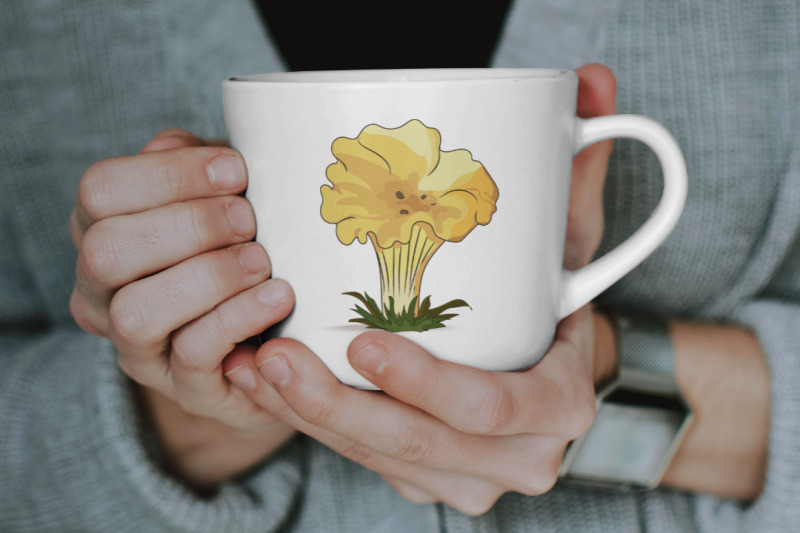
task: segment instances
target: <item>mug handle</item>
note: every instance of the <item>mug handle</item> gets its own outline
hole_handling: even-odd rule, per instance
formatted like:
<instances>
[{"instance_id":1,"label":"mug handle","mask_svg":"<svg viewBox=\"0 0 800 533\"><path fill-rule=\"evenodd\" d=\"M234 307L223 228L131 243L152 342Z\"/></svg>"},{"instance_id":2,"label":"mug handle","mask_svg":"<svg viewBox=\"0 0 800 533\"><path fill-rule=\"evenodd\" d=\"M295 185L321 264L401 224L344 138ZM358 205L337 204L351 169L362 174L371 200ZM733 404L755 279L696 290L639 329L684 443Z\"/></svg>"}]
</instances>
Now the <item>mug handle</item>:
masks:
<instances>
[{"instance_id":1,"label":"mug handle","mask_svg":"<svg viewBox=\"0 0 800 533\"><path fill-rule=\"evenodd\" d=\"M685 161L675 139L661 124L647 117L635 115L613 115L587 119L577 119L575 139L575 155L592 143L611 138L629 138L641 141L654 151L662 167L664 185L661 199L647 221L631 236L615 248L586 266L574 271L563 270L561 280L561 294L558 311L559 320L567 316L586 304L629 272L655 250L666 238L677 223L684 205L688 186Z\"/></svg>"}]
</instances>

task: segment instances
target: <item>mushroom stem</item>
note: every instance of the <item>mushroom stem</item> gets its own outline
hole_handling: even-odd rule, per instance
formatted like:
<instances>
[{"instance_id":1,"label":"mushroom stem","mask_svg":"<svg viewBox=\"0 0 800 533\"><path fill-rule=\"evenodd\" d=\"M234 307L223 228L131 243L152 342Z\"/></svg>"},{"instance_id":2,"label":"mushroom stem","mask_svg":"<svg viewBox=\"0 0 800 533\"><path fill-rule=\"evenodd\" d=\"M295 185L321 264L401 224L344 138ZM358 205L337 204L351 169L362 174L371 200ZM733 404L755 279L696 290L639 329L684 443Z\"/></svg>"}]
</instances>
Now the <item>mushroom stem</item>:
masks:
<instances>
[{"instance_id":1,"label":"mushroom stem","mask_svg":"<svg viewBox=\"0 0 800 533\"><path fill-rule=\"evenodd\" d=\"M392 246L385 248L380 247L374 234L368 234L376 252L379 265L381 284L381 301L384 317L391 307L389 298L393 298L393 308L398 317L411 307L411 302L416 298L413 311L416 318L419 309L420 301L420 289L423 272L428 262L444 240L435 235L432 228L427 223L417 223L412 227L411 238L407 243L394 242Z\"/></svg>"}]
</instances>

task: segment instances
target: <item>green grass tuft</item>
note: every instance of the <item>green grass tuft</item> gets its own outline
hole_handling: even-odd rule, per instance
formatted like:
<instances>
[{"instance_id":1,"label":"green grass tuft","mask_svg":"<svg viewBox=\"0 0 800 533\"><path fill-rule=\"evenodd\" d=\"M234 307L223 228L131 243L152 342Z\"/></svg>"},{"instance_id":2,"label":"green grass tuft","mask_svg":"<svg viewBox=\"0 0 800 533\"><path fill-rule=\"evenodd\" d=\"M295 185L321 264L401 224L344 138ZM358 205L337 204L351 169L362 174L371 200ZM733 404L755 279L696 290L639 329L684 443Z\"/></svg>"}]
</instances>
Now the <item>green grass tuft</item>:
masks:
<instances>
[{"instance_id":1,"label":"green grass tuft","mask_svg":"<svg viewBox=\"0 0 800 533\"><path fill-rule=\"evenodd\" d=\"M357 305L352 310L358 314L360 318L353 318L348 321L365 325L368 329L380 329L392 332L415 331L420 332L432 329L446 327L443 322L459 315L455 313L444 313L448 310L461 307L470 307L464 300L456 299L434 308L430 307L430 295L423 299L419 307L418 315L414 317L414 310L416 306L416 298L412 299L410 305L398 312L394 308L394 299L389 296L389 305L385 314L379 304L365 292L363 295L356 292L347 292L343 294L356 298L362 305Z\"/></svg>"}]
</instances>

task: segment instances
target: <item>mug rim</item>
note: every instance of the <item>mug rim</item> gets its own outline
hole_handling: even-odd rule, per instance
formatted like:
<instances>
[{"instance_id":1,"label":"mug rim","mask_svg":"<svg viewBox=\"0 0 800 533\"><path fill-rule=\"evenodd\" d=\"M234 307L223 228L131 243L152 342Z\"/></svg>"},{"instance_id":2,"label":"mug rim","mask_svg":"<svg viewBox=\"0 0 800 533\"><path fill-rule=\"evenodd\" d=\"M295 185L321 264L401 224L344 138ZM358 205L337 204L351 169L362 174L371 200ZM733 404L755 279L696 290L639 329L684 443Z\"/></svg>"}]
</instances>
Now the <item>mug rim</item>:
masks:
<instances>
[{"instance_id":1,"label":"mug rim","mask_svg":"<svg viewBox=\"0 0 800 533\"><path fill-rule=\"evenodd\" d=\"M459 82L481 83L503 81L518 81L540 79L564 79L576 76L574 72L564 69L528 68L433 68L429 69L376 69L278 72L235 76L222 82L227 85L249 85L254 84L267 85L302 85L307 86L324 85L391 85L428 84Z\"/></svg>"}]
</instances>

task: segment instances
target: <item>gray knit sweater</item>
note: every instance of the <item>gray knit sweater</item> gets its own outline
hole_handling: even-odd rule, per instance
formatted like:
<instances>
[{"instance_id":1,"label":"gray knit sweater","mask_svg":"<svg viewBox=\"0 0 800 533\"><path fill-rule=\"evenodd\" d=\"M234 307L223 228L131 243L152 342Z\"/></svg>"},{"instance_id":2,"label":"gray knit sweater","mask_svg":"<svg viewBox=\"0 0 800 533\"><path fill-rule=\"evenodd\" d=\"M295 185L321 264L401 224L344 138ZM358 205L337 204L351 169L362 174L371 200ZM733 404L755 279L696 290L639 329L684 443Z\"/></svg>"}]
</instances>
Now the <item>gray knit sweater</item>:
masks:
<instances>
[{"instance_id":1,"label":"gray knit sweater","mask_svg":"<svg viewBox=\"0 0 800 533\"><path fill-rule=\"evenodd\" d=\"M652 115L674 133L685 152L690 176L689 203L675 232L658 252L603 296L605 303L619 309L645 307L666 317L733 322L754 328L771 368L772 408L767 484L760 499L746 506L708 496L665 490L623 496L558 487L538 498L509 493L486 515L472 519L444 506L408 504L376 475L299 436L272 459L202 500L166 474L133 402L129 383L116 366L112 344L78 330L67 311L76 257L69 238L68 218L82 173L94 160L137 152L160 128L181 127L207 137L224 136L219 81L233 75L283 68L249 0L151 0L147 2L4 0L0 15L0 451L0 531L227 532L292 531L625 532L784 532L800 530L800 305L800 9L796 0L518 0L512 9L495 61L498 66L539 66L573 68L592 60L609 64L618 76L618 112ZM660 195L660 179L654 158L637 143L619 141L613 157L606 194L607 226L603 248L612 247L641 223Z\"/></svg>"}]
</instances>

